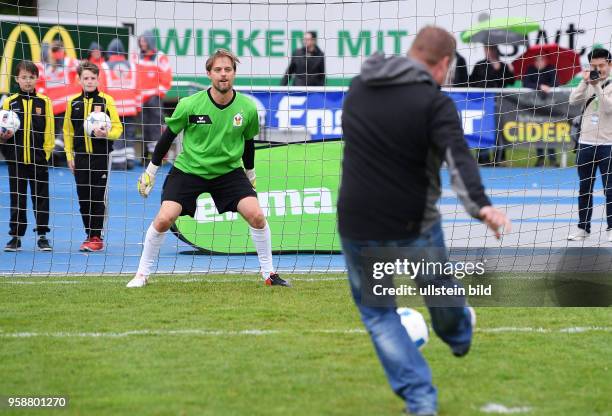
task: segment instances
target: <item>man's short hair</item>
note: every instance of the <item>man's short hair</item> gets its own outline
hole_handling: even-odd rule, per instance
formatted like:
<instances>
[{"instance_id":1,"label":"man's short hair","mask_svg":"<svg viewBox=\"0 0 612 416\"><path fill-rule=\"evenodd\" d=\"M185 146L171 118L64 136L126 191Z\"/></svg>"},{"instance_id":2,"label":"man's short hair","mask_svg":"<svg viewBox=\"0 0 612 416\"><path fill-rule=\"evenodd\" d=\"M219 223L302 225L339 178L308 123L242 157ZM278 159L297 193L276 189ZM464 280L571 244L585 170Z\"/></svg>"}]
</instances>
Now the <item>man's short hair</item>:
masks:
<instances>
[{"instance_id":1,"label":"man's short hair","mask_svg":"<svg viewBox=\"0 0 612 416\"><path fill-rule=\"evenodd\" d=\"M38 67L31 61L27 60L23 60L17 64L16 67L16 76L18 76L21 71L25 71L30 73L36 76L37 77L39 76L39 72Z\"/></svg>"},{"instance_id":2,"label":"man's short hair","mask_svg":"<svg viewBox=\"0 0 612 416\"><path fill-rule=\"evenodd\" d=\"M316 40L317 38L317 31L307 31L306 34L310 34L312 37L312 38Z\"/></svg>"},{"instance_id":3,"label":"man's short hair","mask_svg":"<svg viewBox=\"0 0 612 416\"><path fill-rule=\"evenodd\" d=\"M83 61L78 67L77 69L77 73L79 77L81 76L83 71L87 70L92 72L93 73L97 76L99 75L99 69L97 65L91 62L87 61Z\"/></svg>"},{"instance_id":4,"label":"man's short hair","mask_svg":"<svg viewBox=\"0 0 612 416\"><path fill-rule=\"evenodd\" d=\"M602 48L594 48L588 55L588 59L589 63L592 59L598 59L602 58L610 62L612 61L612 56L609 50Z\"/></svg>"},{"instance_id":5,"label":"man's short hair","mask_svg":"<svg viewBox=\"0 0 612 416\"><path fill-rule=\"evenodd\" d=\"M429 25L419 31L414 40L410 49L410 53L418 57L430 65L434 65L441 61L444 57L449 57L450 61L454 60L456 49L456 41L452 34L442 28Z\"/></svg>"},{"instance_id":6,"label":"man's short hair","mask_svg":"<svg viewBox=\"0 0 612 416\"><path fill-rule=\"evenodd\" d=\"M233 53L226 49L217 49L214 54L209 57L206 62L206 70L210 72L212 70L213 64L216 59L221 57L225 57L229 58L232 62L233 69L236 70L237 65L240 61L237 56L233 54Z\"/></svg>"}]
</instances>

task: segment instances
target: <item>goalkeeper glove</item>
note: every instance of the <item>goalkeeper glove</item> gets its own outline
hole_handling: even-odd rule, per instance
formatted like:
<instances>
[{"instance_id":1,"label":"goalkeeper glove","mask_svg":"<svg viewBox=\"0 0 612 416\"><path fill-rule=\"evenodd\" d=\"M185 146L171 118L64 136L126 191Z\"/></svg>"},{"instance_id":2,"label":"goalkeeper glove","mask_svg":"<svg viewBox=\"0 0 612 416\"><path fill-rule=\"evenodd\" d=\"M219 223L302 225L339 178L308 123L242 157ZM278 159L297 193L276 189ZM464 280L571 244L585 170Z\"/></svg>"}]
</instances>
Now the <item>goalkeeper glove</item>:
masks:
<instances>
[{"instance_id":1,"label":"goalkeeper glove","mask_svg":"<svg viewBox=\"0 0 612 416\"><path fill-rule=\"evenodd\" d=\"M253 169L245 169L245 172L248 179L251 183L253 188L256 188L256 175L254 167Z\"/></svg>"},{"instance_id":2,"label":"goalkeeper glove","mask_svg":"<svg viewBox=\"0 0 612 416\"><path fill-rule=\"evenodd\" d=\"M149 195L154 185L155 181L155 176L159 167L150 162L147 167L145 171L141 175L138 180L137 185L138 191L141 196L145 198Z\"/></svg>"}]
</instances>

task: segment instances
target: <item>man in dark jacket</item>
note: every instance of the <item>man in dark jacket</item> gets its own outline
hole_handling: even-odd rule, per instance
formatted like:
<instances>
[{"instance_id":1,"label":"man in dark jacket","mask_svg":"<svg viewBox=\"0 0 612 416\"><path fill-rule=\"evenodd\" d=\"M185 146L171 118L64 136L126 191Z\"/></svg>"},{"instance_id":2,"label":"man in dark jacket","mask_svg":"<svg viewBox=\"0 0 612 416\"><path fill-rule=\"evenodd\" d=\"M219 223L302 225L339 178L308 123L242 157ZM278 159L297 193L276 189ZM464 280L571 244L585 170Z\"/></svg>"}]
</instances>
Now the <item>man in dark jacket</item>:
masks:
<instances>
[{"instance_id":1,"label":"man in dark jacket","mask_svg":"<svg viewBox=\"0 0 612 416\"><path fill-rule=\"evenodd\" d=\"M503 88L507 87L514 82L514 76L510 66L501 61L499 49L497 45L484 45L485 59L477 62L474 67L470 76L468 86L474 88ZM486 164L491 163L489 149L479 149L478 156L478 160L480 164ZM493 158L495 163L503 162L505 158L505 150L502 144L498 143L498 147Z\"/></svg>"},{"instance_id":2,"label":"man in dark jacket","mask_svg":"<svg viewBox=\"0 0 612 416\"><path fill-rule=\"evenodd\" d=\"M523 87L542 91L547 93L554 87L558 86L559 84L557 77L557 72L555 66L548 64L546 58L543 56L539 55L535 57L533 65L528 66L527 71L523 78Z\"/></svg>"},{"instance_id":3,"label":"man in dark jacket","mask_svg":"<svg viewBox=\"0 0 612 416\"><path fill-rule=\"evenodd\" d=\"M476 88L503 88L508 86L514 82L514 76L510 67L501 61L499 49L496 45L484 45L485 59L477 62L474 67L469 79L469 86Z\"/></svg>"},{"instance_id":4,"label":"man in dark jacket","mask_svg":"<svg viewBox=\"0 0 612 416\"><path fill-rule=\"evenodd\" d=\"M368 266L368 262L395 249L419 251L418 258L409 255L403 258L415 264L426 256L427 261L443 264L448 262L440 216L436 204L441 194L440 168L443 161L447 163L453 186L468 212L474 217L484 222L499 237L503 227L510 226L505 214L493 207L485 194L476 163L465 141L460 120L453 100L442 92L439 87L444 81L455 52L455 38L444 29L428 26L417 34L407 57L385 57L376 53L364 62L360 75L354 78L344 101L342 120L345 144L338 204L338 223L352 294L392 388L407 404L407 412L416 415L435 415L437 411L437 394L428 364L406 332L396 311L395 297L378 299L377 284L381 281ZM467 307L464 296L450 300L454 306L431 307L433 299L426 297L435 331L457 356L466 355L470 347L475 316L473 309ZM453 276L433 276L437 288L457 287L458 283ZM426 277L419 274L416 278L417 285Z\"/></svg>"},{"instance_id":5,"label":"man in dark jacket","mask_svg":"<svg viewBox=\"0 0 612 416\"><path fill-rule=\"evenodd\" d=\"M465 58L460 54L456 51L455 58L455 67L454 74L452 79L451 86L460 88L464 88L468 86L468 81L469 77L467 68L467 64Z\"/></svg>"},{"instance_id":6,"label":"man in dark jacket","mask_svg":"<svg viewBox=\"0 0 612 416\"><path fill-rule=\"evenodd\" d=\"M323 51L317 45L317 33L313 31L307 31L304 37L304 46L293 51L292 58L280 84L284 86L288 85L291 78L293 86L325 86L325 59Z\"/></svg>"},{"instance_id":7,"label":"man in dark jacket","mask_svg":"<svg viewBox=\"0 0 612 416\"><path fill-rule=\"evenodd\" d=\"M551 89L559 85L556 67L548 63L546 57L541 55L536 56L532 65L528 66L527 71L523 78L522 82L524 87L540 91L540 93L545 95L549 93ZM548 155L551 166L557 167L558 165L554 147L546 147L546 143L538 143L541 147L537 147L536 152L537 157L536 162L536 167L542 167L545 163L545 150Z\"/></svg>"}]
</instances>

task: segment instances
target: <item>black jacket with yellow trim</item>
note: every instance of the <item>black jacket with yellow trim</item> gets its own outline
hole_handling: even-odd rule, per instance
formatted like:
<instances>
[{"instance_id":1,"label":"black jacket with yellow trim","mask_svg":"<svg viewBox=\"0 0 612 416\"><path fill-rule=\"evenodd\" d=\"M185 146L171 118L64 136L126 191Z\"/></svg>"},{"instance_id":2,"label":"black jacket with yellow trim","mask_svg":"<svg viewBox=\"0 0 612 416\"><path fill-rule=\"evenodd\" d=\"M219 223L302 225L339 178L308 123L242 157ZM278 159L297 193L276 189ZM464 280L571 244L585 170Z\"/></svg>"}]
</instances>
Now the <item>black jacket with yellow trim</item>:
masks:
<instances>
[{"instance_id":1,"label":"black jacket with yellow trim","mask_svg":"<svg viewBox=\"0 0 612 416\"><path fill-rule=\"evenodd\" d=\"M74 160L74 155L83 154L89 154L104 155L111 152L113 141L119 138L123 131L123 127L119 118L113 97L97 90L93 92L83 92L76 96L70 98L67 107L64 120L64 142L66 155L68 160ZM84 125L84 121L91 112L105 112L111 119L111 128L106 138L91 137L85 133Z\"/></svg>"},{"instance_id":2,"label":"black jacket with yellow trim","mask_svg":"<svg viewBox=\"0 0 612 416\"><path fill-rule=\"evenodd\" d=\"M30 93L20 91L4 100L2 109L14 111L18 116L21 124L15 135L2 145L2 152L6 160L20 163L46 165L54 147L54 119L51 99L34 91Z\"/></svg>"}]
</instances>

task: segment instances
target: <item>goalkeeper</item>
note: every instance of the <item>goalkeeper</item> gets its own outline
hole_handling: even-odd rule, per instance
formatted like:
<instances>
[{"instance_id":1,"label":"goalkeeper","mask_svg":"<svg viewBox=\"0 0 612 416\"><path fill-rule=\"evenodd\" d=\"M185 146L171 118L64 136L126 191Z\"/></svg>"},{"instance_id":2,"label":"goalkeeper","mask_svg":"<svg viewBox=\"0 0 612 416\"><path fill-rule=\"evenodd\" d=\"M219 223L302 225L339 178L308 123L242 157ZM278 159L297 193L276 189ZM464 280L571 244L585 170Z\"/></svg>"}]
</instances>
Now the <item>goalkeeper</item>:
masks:
<instances>
[{"instance_id":1,"label":"goalkeeper","mask_svg":"<svg viewBox=\"0 0 612 416\"><path fill-rule=\"evenodd\" d=\"M255 104L249 99L232 88L239 59L227 50L219 49L206 61L206 70L213 87L180 100L172 116L166 119L167 128L156 146L151 161L138 181L138 190L143 197L147 197L153 187L157 171L174 138L183 130L183 150L177 158L164 183L161 208L147 231L137 273L126 287L142 287L146 284L166 233L180 215L195 216L198 195L206 192L210 193L219 212L239 212L248 223L266 285L290 286L273 269L270 230L254 189L256 177L254 167L254 136L259 133L259 119Z\"/></svg>"}]
</instances>

